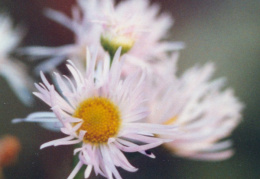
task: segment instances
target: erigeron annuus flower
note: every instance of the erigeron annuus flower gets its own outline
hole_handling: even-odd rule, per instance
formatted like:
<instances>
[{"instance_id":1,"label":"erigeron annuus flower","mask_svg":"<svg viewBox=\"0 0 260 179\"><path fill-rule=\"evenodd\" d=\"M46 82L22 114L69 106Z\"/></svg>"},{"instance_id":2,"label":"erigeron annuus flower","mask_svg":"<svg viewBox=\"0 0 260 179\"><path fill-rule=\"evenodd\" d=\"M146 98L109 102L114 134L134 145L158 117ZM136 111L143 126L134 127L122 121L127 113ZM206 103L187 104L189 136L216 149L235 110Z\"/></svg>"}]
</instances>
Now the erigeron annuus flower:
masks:
<instances>
[{"instance_id":1,"label":"erigeron annuus flower","mask_svg":"<svg viewBox=\"0 0 260 179\"><path fill-rule=\"evenodd\" d=\"M108 56L102 61L96 64L96 58L91 58L89 52L87 56L87 68L83 76L70 60L67 66L73 76L73 80L67 77L63 79L57 72L55 75L59 87L62 92L63 97L55 90L54 86L49 83L42 73L41 76L43 82L36 86L39 92L33 93L51 107L52 112L40 112L31 114L25 120L30 121L47 122L51 121L55 122L59 121L63 124L61 130L67 137L42 144L41 149L50 146L69 145L83 142L80 148L75 149L75 153L79 153L79 162L69 177L72 179L83 165L87 165L85 172L85 178L87 178L93 168L96 174L100 174L108 178L122 178L115 167L119 167L134 173L137 169L130 164L122 152L139 152L152 158L155 156L145 151L160 145L165 142L169 142L169 139L158 138L157 135L164 135L170 132L173 134L177 127L137 122L147 117L148 114L146 102L143 93L144 74L140 72L134 73L121 81L120 76L124 59L120 59L120 51L116 52L110 69L110 60ZM68 80L69 84L64 81ZM75 80L75 84L71 81Z\"/></svg>"},{"instance_id":2,"label":"erigeron annuus flower","mask_svg":"<svg viewBox=\"0 0 260 179\"><path fill-rule=\"evenodd\" d=\"M72 31L75 36L75 41L74 43L58 47L28 47L23 49L22 52L35 58L36 59L51 58L39 65L36 70L49 71L68 58L73 59L74 63L84 64L85 60L85 46L90 46L101 47L102 46L112 56L119 47L122 47L122 54L127 52L128 56L125 61L130 64L125 68L128 73L130 66L149 67L149 62L155 59L162 59L162 57L166 56L166 52L176 51L183 48L184 46L182 42L176 42L162 41L167 37L167 33L170 29L173 23L172 18L166 14L159 15L159 5L149 5L149 0L131 0L123 1L117 4L117 6L113 0L77 0L78 7L73 7L72 15L71 19L64 14L53 10L47 10L47 16ZM103 56L105 51L99 49L99 56Z\"/></svg>"},{"instance_id":3,"label":"erigeron annuus flower","mask_svg":"<svg viewBox=\"0 0 260 179\"><path fill-rule=\"evenodd\" d=\"M117 4L112 0L100 1L101 12L98 11L96 23L97 21L103 25L103 29L101 37L101 43L105 50L107 50L110 54L114 54L115 50L120 46L124 49L124 53L128 52L126 60L129 64L136 66L147 67L151 61L161 59L166 56L166 52L176 51L182 49L185 45L181 42L174 42L164 41L167 36L169 31L173 24L172 18L167 14L159 14L160 7L154 4L150 5L150 0L132 0L122 1Z\"/></svg>"},{"instance_id":4,"label":"erigeron annuus flower","mask_svg":"<svg viewBox=\"0 0 260 179\"><path fill-rule=\"evenodd\" d=\"M176 136L170 134L163 137L172 138L174 136L175 140L164 145L176 155L188 158L202 160L222 160L228 158L233 154L233 150L231 148L232 142L227 138L239 123L241 119L241 111L243 106L234 95L231 89L222 90L224 82L222 78L211 82L209 80L214 70L214 66L212 64L208 64L203 67L195 67L189 70L180 77L169 83L154 90L154 94L151 101L151 114L149 120L153 123L157 123L169 125L178 125L183 134Z\"/></svg>"},{"instance_id":5,"label":"erigeron annuus flower","mask_svg":"<svg viewBox=\"0 0 260 179\"><path fill-rule=\"evenodd\" d=\"M1 38L0 45L0 75L5 78L10 86L17 96L24 104L29 105L32 103L33 99L29 90L27 90L31 88L31 78L27 75L25 66L21 63L14 59L11 55L21 40L23 36L23 34L22 29L18 27L14 28L12 27L12 23L10 18L6 15L1 14L3 15L0 15L0 40Z\"/></svg>"}]
</instances>

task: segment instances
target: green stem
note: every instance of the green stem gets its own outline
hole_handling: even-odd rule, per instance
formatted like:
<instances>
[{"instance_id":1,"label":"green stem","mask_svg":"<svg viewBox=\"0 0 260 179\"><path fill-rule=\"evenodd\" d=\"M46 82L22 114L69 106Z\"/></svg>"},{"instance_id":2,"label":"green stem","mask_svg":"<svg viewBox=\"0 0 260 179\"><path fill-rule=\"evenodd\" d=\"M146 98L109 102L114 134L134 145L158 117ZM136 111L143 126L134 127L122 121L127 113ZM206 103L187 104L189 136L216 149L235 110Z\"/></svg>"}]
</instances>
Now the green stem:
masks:
<instances>
[{"instance_id":1,"label":"green stem","mask_svg":"<svg viewBox=\"0 0 260 179\"><path fill-rule=\"evenodd\" d=\"M113 57L113 55L109 53L110 59L110 67L111 67L113 60L114 55Z\"/></svg>"},{"instance_id":2,"label":"green stem","mask_svg":"<svg viewBox=\"0 0 260 179\"><path fill-rule=\"evenodd\" d=\"M74 178L75 179L84 179L84 174L85 166L83 166L79 171ZM73 166L72 171L77 164L78 164L79 160L79 159L78 155L74 155L73 157L73 161L72 164ZM75 145L75 148L78 148L82 146L81 142L80 144Z\"/></svg>"}]
</instances>

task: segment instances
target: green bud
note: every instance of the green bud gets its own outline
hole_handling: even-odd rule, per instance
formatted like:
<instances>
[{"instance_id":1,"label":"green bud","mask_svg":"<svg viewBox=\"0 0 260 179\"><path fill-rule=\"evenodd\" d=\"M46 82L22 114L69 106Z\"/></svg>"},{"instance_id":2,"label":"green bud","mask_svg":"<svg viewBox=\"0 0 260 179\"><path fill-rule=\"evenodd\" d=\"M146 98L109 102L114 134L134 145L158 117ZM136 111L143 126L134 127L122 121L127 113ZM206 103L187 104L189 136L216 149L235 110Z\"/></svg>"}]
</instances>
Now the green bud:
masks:
<instances>
[{"instance_id":1,"label":"green bud","mask_svg":"<svg viewBox=\"0 0 260 179\"><path fill-rule=\"evenodd\" d=\"M111 60L119 47L122 47L121 54L122 55L126 53L133 47L134 43L135 42L133 38L125 36L120 35L118 36L113 35L109 34L105 34L101 35L101 44L105 51L106 51L110 54Z\"/></svg>"}]
</instances>

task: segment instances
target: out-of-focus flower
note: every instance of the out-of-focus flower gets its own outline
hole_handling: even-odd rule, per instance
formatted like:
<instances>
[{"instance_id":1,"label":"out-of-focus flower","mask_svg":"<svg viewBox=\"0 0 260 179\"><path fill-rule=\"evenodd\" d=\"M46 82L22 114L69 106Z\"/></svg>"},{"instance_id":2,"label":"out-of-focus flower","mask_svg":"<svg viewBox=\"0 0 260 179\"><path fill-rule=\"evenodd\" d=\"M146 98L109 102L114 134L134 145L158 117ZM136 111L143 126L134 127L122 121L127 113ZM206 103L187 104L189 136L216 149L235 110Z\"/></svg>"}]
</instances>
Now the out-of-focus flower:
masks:
<instances>
[{"instance_id":1,"label":"out-of-focus flower","mask_svg":"<svg viewBox=\"0 0 260 179\"><path fill-rule=\"evenodd\" d=\"M134 67L138 66L145 67L149 67L149 63L156 59L161 59L169 52L176 51L183 48L183 42L176 42L162 41L167 37L167 33L170 29L173 23L172 18L166 14L159 15L159 5L149 5L149 0L131 0L123 1L116 5L113 0L100 1L96 0L77 0L79 7L73 7L72 19L71 19L62 13L52 10L47 10L46 13L48 17L70 29L75 35L75 42L72 44L66 45L59 47L28 47L23 49L23 53L33 56L37 59L46 58L51 58L39 65L36 71L49 71L66 59L71 58L74 63L80 63L81 65L85 63L85 46L103 47L110 55L112 57L118 48L122 46L122 53L128 52L126 60L129 64L126 69L127 72L132 71L130 65ZM99 50L99 55L104 56L104 51Z\"/></svg>"},{"instance_id":2,"label":"out-of-focus flower","mask_svg":"<svg viewBox=\"0 0 260 179\"><path fill-rule=\"evenodd\" d=\"M168 148L176 155L192 159L207 160L222 160L230 157L233 153L231 146L232 144L230 140L226 139L231 133L240 121L241 113L243 106L234 95L231 89L222 90L224 80L220 79L210 82L209 80L214 70L213 64L208 64L203 67L195 67L189 70L182 76L171 82L168 81L153 91L153 96L150 104L151 108L150 122L171 125L178 125L182 133L175 137L173 133L162 137L173 138L173 136L175 140L164 145Z\"/></svg>"},{"instance_id":3,"label":"out-of-focus flower","mask_svg":"<svg viewBox=\"0 0 260 179\"><path fill-rule=\"evenodd\" d=\"M164 125L138 122L148 116L143 91L144 74L140 72L133 73L125 78L124 80L120 79L121 72L124 59L120 59L120 50L118 50L114 57L113 61L110 69L110 58L107 56L104 60L97 62L96 57L91 58L89 51L87 57L87 69L83 76L70 60L67 66L75 81L74 85L68 77L63 78L55 72L58 86L62 92L63 98L46 79L42 73L41 75L43 83L36 85L39 92L33 93L51 107L53 113L36 113L24 120L43 122L53 120L54 122L58 120L63 124L61 130L67 137L45 143L40 147L43 148L50 146L69 145L83 142L80 148L75 149L74 154L79 153L79 162L68 178L72 179L83 165L87 165L85 172L85 178L88 177L93 169L96 174L100 174L108 178L122 178L116 168L119 167L134 173L137 169L130 164L122 152L139 152L154 159L154 155L145 151L172 140L155 137L159 135L163 135L176 132L176 127ZM65 79L69 81L69 85L63 80Z\"/></svg>"},{"instance_id":4,"label":"out-of-focus flower","mask_svg":"<svg viewBox=\"0 0 260 179\"><path fill-rule=\"evenodd\" d=\"M101 11L98 12L96 17L100 20L95 20L103 25L103 29L101 37L101 43L103 39L107 42L110 41L113 47L114 42L120 41L122 43L117 43L118 45L123 47L126 46L126 51L130 50L129 55L132 56L131 61L138 59L137 63L138 65L140 60L146 61L153 60L158 56L160 60L162 56L165 56L166 52L182 49L183 47L183 42L175 42L163 41L164 38L166 38L169 30L173 25L173 21L170 15L166 14L159 14L159 6L154 4L155 5L150 5L148 0L132 0L122 1L116 5L113 0L108 1L100 1L100 7ZM117 47L115 47L110 53L114 54ZM109 46L105 45L101 44L104 46Z\"/></svg>"},{"instance_id":5,"label":"out-of-focus flower","mask_svg":"<svg viewBox=\"0 0 260 179\"><path fill-rule=\"evenodd\" d=\"M0 15L0 40L1 38L0 45L0 75L6 79L8 83L15 93L23 103L29 105L31 104L33 99L29 90L32 86L30 82L32 81L30 77L27 75L25 66L16 60L13 59L10 55L16 47L20 41L23 36L23 31L19 28L17 28L13 29L11 19L5 15Z\"/></svg>"},{"instance_id":6,"label":"out-of-focus flower","mask_svg":"<svg viewBox=\"0 0 260 179\"><path fill-rule=\"evenodd\" d=\"M100 40L101 27L89 21L94 18L93 12L98 11L98 1L86 0L85 2L78 0L78 6L72 7L72 19L63 13L50 9L45 10L45 15L49 18L62 25L70 30L74 33L74 43L56 47L51 47L37 46L27 47L20 50L21 54L31 55L35 60L39 60L45 58L49 58L48 60L41 63L35 70L37 74L41 71L45 72L49 72L54 69L60 64L66 60L71 59L78 67L82 72L85 65L86 50L86 46L89 46L90 51L95 50L92 48L99 48L99 56L104 56L104 52L100 44Z\"/></svg>"},{"instance_id":7,"label":"out-of-focus flower","mask_svg":"<svg viewBox=\"0 0 260 179\"><path fill-rule=\"evenodd\" d=\"M12 164L17 160L18 154L21 148L21 147L20 143L16 137L7 135L7 136L2 137L0 141L0 169L4 167L8 166Z\"/></svg>"}]
</instances>

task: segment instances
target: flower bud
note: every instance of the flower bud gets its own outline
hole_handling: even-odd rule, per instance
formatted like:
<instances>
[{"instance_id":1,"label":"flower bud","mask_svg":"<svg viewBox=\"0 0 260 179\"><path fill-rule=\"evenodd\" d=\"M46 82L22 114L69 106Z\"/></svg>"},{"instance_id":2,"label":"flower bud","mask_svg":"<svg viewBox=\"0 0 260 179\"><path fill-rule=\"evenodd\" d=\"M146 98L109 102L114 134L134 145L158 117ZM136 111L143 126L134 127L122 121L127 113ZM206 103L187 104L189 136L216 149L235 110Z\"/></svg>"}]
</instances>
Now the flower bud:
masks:
<instances>
[{"instance_id":1,"label":"flower bud","mask_svg":"<svg viewBox=\"0 0 260 179\"><path fill-rule=\"evenodd\" d=\"M128 52L133 46L135 42L133 38L127 36L121 35L115 35L108 33L104 33L106 34L102 34L100 40L101 40L101 44L105 51L107 51L110 55L111 59L113 57L119 47L122 47L121 55L122 55Z\"/></svg>"}]
</instances>

